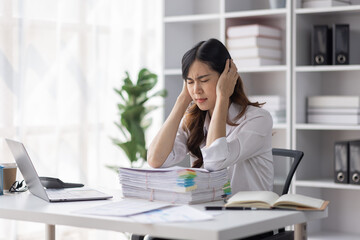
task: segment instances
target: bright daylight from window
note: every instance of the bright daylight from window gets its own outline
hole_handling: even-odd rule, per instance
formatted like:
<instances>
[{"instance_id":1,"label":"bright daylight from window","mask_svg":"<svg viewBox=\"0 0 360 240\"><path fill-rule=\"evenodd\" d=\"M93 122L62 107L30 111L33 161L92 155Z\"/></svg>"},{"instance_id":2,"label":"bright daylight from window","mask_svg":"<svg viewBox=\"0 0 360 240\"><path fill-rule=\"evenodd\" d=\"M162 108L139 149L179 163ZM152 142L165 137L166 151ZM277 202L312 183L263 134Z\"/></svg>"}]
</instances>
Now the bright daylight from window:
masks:
<instances>
[{"instance_id":1,"label":"bright daylight from window","mask_svg":"<svg viewBox=\"0 0 360 240\"><path fill-rule=\"evenodd\" d=\"M145 67L159 75L161 70L161 1L154 0L148 1L101 0L0 0L0 162L14 162L4 138L16 139L24 143L40 175L55 176L68 181L85 183L94 186L107 186L111 188L121 188L116 172L107 169L104 165L118 165L129 166L122 151L111 142L111 137L119 137L120 133L114 124L118 120L117 105L119 97L112 88L119 88L127 70L135 79L139 70ZM0 219L0 239L44 239L44 224L33 223ZM59 226L56 231L57 239L120 239L125 238L124 234L112 232ZM155 130L162 121L162 112L160 108L154 112L153 127Z\"/></svg>"}]
</instances>

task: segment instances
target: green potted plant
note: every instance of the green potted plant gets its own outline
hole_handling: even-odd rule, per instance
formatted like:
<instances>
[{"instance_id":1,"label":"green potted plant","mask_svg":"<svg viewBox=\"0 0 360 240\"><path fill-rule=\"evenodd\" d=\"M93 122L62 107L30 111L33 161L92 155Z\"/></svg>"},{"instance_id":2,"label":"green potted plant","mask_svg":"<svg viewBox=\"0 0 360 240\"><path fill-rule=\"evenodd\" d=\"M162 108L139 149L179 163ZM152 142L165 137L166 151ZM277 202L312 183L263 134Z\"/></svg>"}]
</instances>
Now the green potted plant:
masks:
<instances>
[{"instance_id":1,"label":"green potted plant","mask_svg":"<svg viewBox=\"0 0 360 240\"><path fill-rule=\"evenodd\" d=\"M112 138L112 142L123 150L130 162L131 167L139 166L139 161L141 161L140 167L145 163L147 155L147 151L145 139L145 131L152 123L152 118L146 118L146 115L152 111L158 108L158 106L146 105L149 99L159 96L166 97L168 92L164 89L156 92L149 96L148 94L150 90L154 88L158 80L157 75L151 72L148 69L144 68L139 71L137 81L135 84L131 79L128 72L126 72L126 76L123 81L123 85L118 89L114 88L115 92L120 96L121 102L117 104L119 112L119 122L114 122L122 134L124 141L116 138ZM108 167L117 171L119 166L108 166Z\"/></svg>"}]
</instances>

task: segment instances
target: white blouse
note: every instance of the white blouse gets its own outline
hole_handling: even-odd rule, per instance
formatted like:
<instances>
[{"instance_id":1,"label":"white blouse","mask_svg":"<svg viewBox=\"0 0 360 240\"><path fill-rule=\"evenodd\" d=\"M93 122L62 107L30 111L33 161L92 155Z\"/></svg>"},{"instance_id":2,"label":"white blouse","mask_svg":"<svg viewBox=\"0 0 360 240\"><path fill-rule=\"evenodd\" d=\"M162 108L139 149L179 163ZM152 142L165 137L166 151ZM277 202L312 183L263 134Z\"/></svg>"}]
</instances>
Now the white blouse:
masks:
<instances>
[{"instance_id":1,"label":"white blouse","mask_svg":"<svg viewBox=\"0 0 360 240\"><path fill-rule=\"evenodd\" d=\"M228 168L231 181L231 186L233 194L239 191L244 191L265 190L272 191L273 187L274 170L272 152L272 127L273 123L272 118L268 111L257 107L249 106L243 116L235 122L237 126L226 125L226 137L218 138L207 148L205 146L205 141L200 145L204 163L203 167L211 171L219 170L224 168ZM173 149L162 166L167 167L173 166L182 161L189 152L186 144L188 136L188 132L183 130L181 121L174 144ZM239 105L232 103L229 108L229 116L232 122L241 109ZM207 114L204 125L204 132L208 132L210 118ZM190 160L192 164L197 159L190 155Z\"/></svg>"}]
</instances>

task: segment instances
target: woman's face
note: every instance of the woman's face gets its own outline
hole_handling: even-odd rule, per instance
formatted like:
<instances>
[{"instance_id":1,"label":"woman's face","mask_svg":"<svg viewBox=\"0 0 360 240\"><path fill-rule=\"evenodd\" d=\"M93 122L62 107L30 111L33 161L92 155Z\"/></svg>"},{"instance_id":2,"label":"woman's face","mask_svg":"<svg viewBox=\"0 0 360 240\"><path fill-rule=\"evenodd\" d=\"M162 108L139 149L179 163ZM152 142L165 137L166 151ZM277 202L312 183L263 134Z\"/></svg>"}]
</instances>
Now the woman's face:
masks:
<instances>
[{"instance_id":1,"label":"woman's face","mask_svg":"<svg viewBox=\"0 0 360 240\"><path fill-rule=\"evenodd\" d=\"M206 111L208 110L211 116L214 109L216 100L216 87L219 77L219 73L213 70L206 64L197 60L192 63L189 69L189 72L186 81L188 91L191 97L194 102L201 110Z\"/></svg>"}]
</instances>

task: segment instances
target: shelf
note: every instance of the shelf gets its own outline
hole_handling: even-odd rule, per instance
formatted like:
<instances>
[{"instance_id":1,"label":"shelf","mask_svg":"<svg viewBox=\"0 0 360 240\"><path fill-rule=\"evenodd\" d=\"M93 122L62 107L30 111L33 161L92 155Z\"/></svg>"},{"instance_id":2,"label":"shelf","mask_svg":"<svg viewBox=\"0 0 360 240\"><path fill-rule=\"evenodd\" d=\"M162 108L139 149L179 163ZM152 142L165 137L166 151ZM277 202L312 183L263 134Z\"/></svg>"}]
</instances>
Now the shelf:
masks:
<instances>
[{"instance_id":1,"label":"shelf","mask_svg":"<svg viewBox=\"0 0 360 240\"><path fill-rule=\"evenodd\" d=\"M265 17L278 18L285 17L287 11L284 7L283 9L275 9L255 10L247 11L229 12L225 13L225 18L239 18L258 17Z\"/></svg>"},{"instance_id":2,"label":"shelf","mask_svg":"<svg viewBox=\"0 0 360 240\"><path fill-rule=\"evenodd\" d=\"M178 16L165 17L164 20L165 23L170 23L187 22L194 22L212 20L218 20L220 19L220 15L218 14L200 14L196 15L192 15Z\"/></svg>"},{"instance_id":3,"label":"shelf","mask_svg":"<svg viewBox=\"0 0 360 240\"><path fill-rule=\"evenodd\" d=\"M356 190L360 190L360 185L346 184L344 184L334 183L333 179L315 179L313 180L296 180L295 182L295 186L298 187L304 187L319 188L338 189Z\"/></svg>"},{"instance_id":4,"label":"shelf","mask_svg":"<svg viewBox=\"0 0 360 240\"><path fill-rule=\"evenodd\" d=\"M295 67L295 71L298 72L319 72L338 71L360 71L360 65L356 64L357 65L336 65L318 66L299 66Z\"/></svg>"},{"instance_id":5,"label":"shelf","mask_svg":"<svg viewBox=\"0 0 360 240\"><path fill-rule=\"evenodd\" d=\"M336 14L340 14L347 13L345 14L352 13L360 13L360 5L351 5L347 6L340 6L321 8L301 8L295 9L295 14L314 14L318 15L325 14L332 14L332 15Z\"/></svg>"},{"instance_id":6,"label":"shelf","mask_svg":"<svg viewBox=\"0 0 360 240\"><path fill-rule=\"evenodd\" d=\"M285 129L283 130L287 129L287 124L285 123L274 123L273 125L273 129L280 129L278 130Z\"/></svg>"},{"instance_id":7,"label":"shelf","mask_svg":"<svg viewBox=\"0 0 360 240\"><path fill-rule=\"evenodd\" d=\"M309 124L303 123L305 124L295 124L295 129L298 130L354 130L359 131L360 129L360 125L333 125L315 124Z\"/></svg>"},{"instance_id":8,"label":"shelf","mask_svg":"<svg viewBox=\"0 0 360 240\"><path fill-rule=\"evenodd\" d=\"M319 233L309 234L308 237L309 240L340 240L338 239L345 240L357 240L359 239L359 235L357 234L345 233L341 232L325 231L325 230Z\"/></svg>"},{"instance_id":9,"label":"shelf","mask_svg":"<svg viewBox=\"0 0 360 240\"><path fill-rule=\"evenodd\" d=\"M238 67L238 72L241 73L261 72L277 72L286 71L287 69L288 68L284 65L280 65L276 66L266 66L248 67Z\"/></svg>"}]
</instances>

